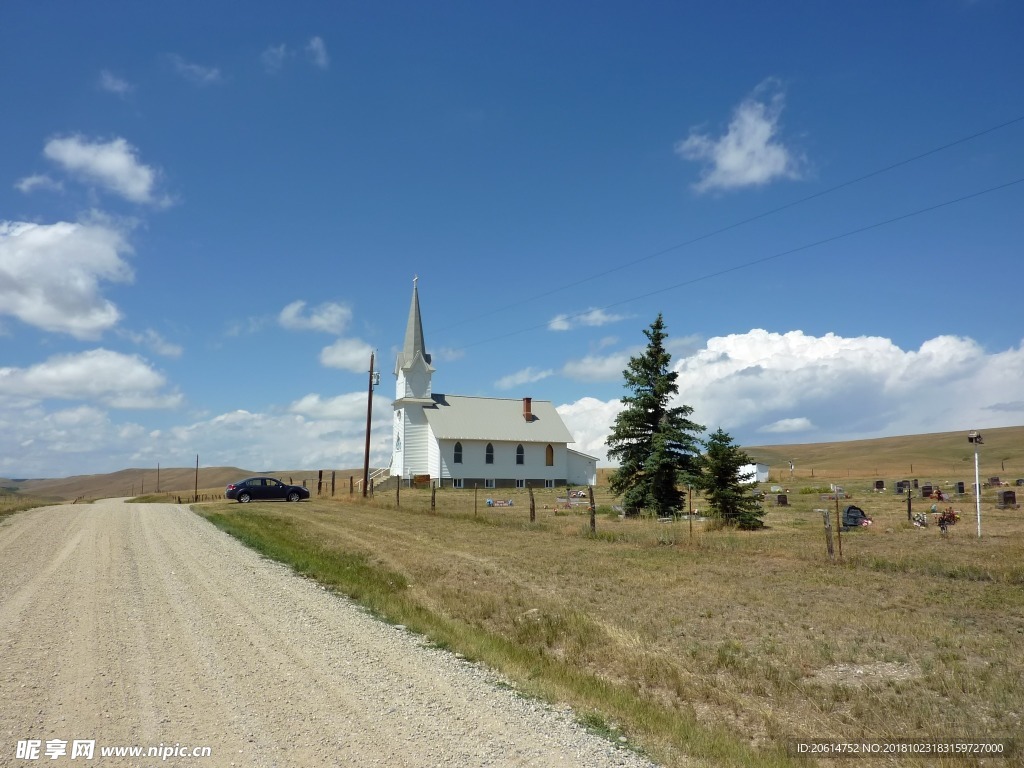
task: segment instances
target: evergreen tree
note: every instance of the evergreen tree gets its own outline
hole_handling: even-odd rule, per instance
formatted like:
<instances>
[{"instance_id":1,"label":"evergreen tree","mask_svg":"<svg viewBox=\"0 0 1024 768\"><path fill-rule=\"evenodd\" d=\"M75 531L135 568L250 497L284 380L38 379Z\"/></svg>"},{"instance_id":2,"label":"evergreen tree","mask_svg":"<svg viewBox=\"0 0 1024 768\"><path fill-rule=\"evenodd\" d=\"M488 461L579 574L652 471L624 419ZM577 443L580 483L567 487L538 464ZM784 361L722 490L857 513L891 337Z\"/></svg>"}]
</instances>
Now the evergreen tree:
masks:
<instances>
[{"instance_id":1,"label":"evergreen tree","mask_svg":"<svg viewBox=\"0 0 1024 768\"><path fill-rule=\"evenodd\" d=\"M677 514L683 504L683 495L677 485L698 470L699 450L698 435L704 428L688 419L694 410L688 406L671 406L671 400L678 392L677 373L670 370L671 357L663 345L667 336L661 314L644 333L649 342L643 354L632 358L623 373L628 394L621 398L623 408L616 417L611 433L607 439L609 457L618 460L620 465L611 478L611 491L621 497L627 514L636 514L645 508L661 516Z\"/></svg>"},{"instance_id":2,"label":"evergreen tree","mask_svg":"<svg viewBox=\"0 0 1024 768\"><path fill-rule=\"evenodd\" d=\"M755 482L744 480L740 474L740 467L751 463L751 459L740 447L733 444L732 437L720 428L705 441L705 452L702 462L702 471L699 483L704 492L712 514L720 518L728 525L733 525L744 530L753 530L763 527L764 510L754 495Z\"/></svg>"}]
</instances>

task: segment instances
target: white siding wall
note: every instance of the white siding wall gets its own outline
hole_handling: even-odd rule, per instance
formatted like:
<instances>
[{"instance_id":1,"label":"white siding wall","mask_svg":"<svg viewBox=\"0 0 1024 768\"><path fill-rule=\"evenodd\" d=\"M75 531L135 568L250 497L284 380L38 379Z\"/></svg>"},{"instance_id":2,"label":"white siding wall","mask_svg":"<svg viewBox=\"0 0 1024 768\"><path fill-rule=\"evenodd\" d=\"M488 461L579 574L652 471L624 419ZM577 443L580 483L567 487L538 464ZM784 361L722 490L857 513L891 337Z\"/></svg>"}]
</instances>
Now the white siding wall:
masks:
<instances>
[{"instance_id":1,"label":"white siding wall","mask_svg":"<svg viewBox=\"0 0 1024 768\"><path fill-rule=\"evenodd\" d=\"M565 479L568 471L567 448L565 443L553 443L554 466L545 466L546 443L524 443L524 465L516 465L516 449L519 442L491 441L494 447L494 464L486 464L486 441L462 440L463 462L459 464L454 463L454 440L442 440L439 445L439 461L444 470L443 478L524 479Z\"/></svg>"},{"instance_id":2,"label":"white siding wall","mask_svg":"<svg viewBox=\"0 0 1024 768\"><path fill-rule=\"evenodd\" d=\"M414 398L425 398L431 396L431 376L428 370L418 363L408 370L399 373L397 391L398 399L407 397Z\"/></svg>"},{"instance_id":3,"label":"white siding wall","mask_svg":"<svg viewBox=\"0 0 1024 768\"><path fill-rule=\"evenodd\" d=\"M394 433L392 437L393 445L393 451L390 469L390 475L404 476L404 459L405 437L402 433L400 422L395 419L395 427L392 432L397 432L401 435L401 449L396 449L397 443L394 442L395 438Z\"/></svg>"},{"instance_id":4,"label":"white siding wall","mask_svg":"<svg viewBox=\"0 0 1024 768\"><path fill-rule=\"evenodd\" d=\"M403 445L404 459L402 469L402 476L406 478L423 474L430 474L429 451L430 431L421 407L411 406L403 409L404 417L404 436Z\"/></svg>"},{"instance_id":5,"label":"white siding wall","mask_svg":"<svg viewBox=\"0 0 1024 768\"><path fill-rule=\"evenodd\" d=\"M570 483L577 485L596 485L596 459L591 458L581 454L567 451L568 463L568 471L567 478Z\"/></svg>"},{"instance_id":6,"label":"white siding wall","mask_svg":"<svg viewBox=\"0 0 1024 768\"><path fill-rule=\"evenodd\" d=\"M428 467L428 474L433 478L441 477L441 466L440 450L432 429L428 425L426 439L427 445Z\"/></svg>"},{"instance_id":7,"label":"white siding wall","mask_svg":"<svg viewBox=\"0 0 1024 768\"><path fill-rule=\"evenodd\" d=\"M768 465L758 463L744 465L740 467L738 473L741 479L747 482L769 482L769 472L770 468Z\"/></svg>"}]
</instances>

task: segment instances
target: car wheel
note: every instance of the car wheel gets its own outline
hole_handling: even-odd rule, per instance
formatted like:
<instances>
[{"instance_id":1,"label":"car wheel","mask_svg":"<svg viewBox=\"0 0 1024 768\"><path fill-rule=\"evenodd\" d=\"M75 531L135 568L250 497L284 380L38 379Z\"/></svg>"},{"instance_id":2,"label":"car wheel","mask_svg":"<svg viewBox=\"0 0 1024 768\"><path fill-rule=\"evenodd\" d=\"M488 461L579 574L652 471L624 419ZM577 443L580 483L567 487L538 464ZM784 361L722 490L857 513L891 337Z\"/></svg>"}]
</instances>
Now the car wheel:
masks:
<instances>
[{"instance_id":1,"label":"car wheel","mask_svg":"<svg viewBox=\"0 0 1024 768\"><path fill-rule=\"evenodd\" d=\"M298 502L300 498L299 492L293 491L287 495L287 502Z\"/></svg>"},{"instance_id":2,"label":"car wheel","mask_svg":"<svg viewBox=\"0 0 1024 768\"><path fill-rule=\"evenodd\" d=\"M250 493L246 493L242 492L244 493L239 494L237 498L238 502L243 503L248 503L251 499Z\"/></svg>"}]
</instances>

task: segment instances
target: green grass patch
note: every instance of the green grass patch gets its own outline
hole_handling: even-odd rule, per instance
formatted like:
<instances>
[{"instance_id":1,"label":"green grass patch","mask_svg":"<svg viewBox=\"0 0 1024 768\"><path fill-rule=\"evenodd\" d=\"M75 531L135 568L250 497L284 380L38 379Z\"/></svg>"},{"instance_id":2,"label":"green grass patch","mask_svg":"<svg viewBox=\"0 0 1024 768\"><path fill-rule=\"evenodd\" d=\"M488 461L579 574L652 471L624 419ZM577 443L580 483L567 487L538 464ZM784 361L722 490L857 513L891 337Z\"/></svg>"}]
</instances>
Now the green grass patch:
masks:
<instances>
[{"instance_id":1,"label":"green grass patch","mask_svg":"<svg viewBox=\"0 0 1024 768\"><path fill-rule=\"evenodd\" d=\"M387 618L394 618L398 624L405 617L389 615L401 601L397 597L408 585L402 574L371 563L367 554L325 546L314 540L293 522L275 517L272 513L256 514L207 514L208 520L266 557L289 565L302 575L310 577L323 585L344 593Z\"/></svg>"}]
</instances>

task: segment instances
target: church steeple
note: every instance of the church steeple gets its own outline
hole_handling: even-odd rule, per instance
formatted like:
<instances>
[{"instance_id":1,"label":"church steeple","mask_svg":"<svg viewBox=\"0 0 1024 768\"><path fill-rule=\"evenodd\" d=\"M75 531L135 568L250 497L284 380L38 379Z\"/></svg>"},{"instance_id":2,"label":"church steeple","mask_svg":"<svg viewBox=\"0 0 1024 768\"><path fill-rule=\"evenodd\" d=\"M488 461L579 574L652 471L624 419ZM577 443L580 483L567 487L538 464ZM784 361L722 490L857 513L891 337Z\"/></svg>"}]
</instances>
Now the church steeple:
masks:
<instances>
[{"instance_id":1,"label":"church steeple","mask_svg":"<svg viewBox=\"0 0 1024 768\"><path fill-rule=\"evenodd\" d=\"M413 280L413 290L403 347L398 354L394 373L398 380L396 390L397 400L431 398L431 377L435 369L431 365L431 356L426 353L418 293L418 277Z\"/></svg>"},{"instance_id":2,"label":"church steeple","mask_svg":"<svg viewBox=\"0 0 1024 768\"><path fill-rule=\"evenodd\" d=\"M418 352L428 365L431 361L431 356L426 353L422 325L418 295L418 277L414 277L412 299L408 319L403 348L399 358L397 368L404 368L410 365Z\"/></svg>"}]
</instances>

